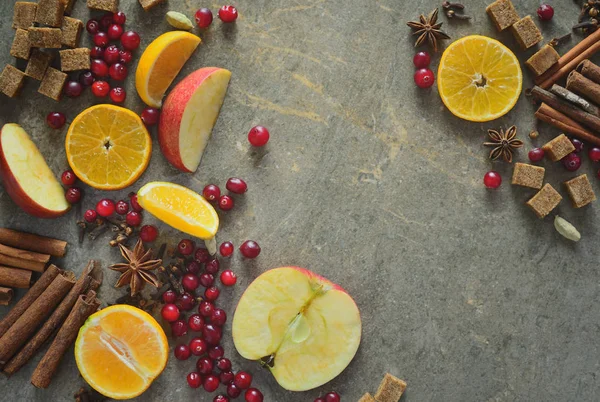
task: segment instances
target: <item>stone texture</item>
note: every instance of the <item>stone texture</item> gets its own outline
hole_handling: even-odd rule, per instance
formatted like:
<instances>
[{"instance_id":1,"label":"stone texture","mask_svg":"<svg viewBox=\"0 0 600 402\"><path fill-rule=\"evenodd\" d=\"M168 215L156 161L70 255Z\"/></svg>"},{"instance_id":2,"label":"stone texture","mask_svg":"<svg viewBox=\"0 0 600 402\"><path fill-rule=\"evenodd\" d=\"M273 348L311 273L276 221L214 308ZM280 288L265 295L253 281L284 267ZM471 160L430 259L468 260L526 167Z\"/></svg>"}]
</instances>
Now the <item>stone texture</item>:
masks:
<instances>
[{"instance_id":1,"label":"stone texture","mask_svg":"<svg viewBox=\"0 0 600 402\"><path fill-rule=\"evenodd\" d=\"M441 103L435 87L425 92L414 87L413 40L405 23L442 2L375 1L263 0L241 3L238 23L224 26L217 19L203 36L203 43L177 79L202 66L224 66L233 72L230 90L198 173L181 174L167 164L156 143L149 169L133 187L115 193L97 192L86 187L82 208L89 208L104 195L120 199L150 180L170 180L200 191L209 181L222 185L233 175L247 179L249 191L237 199L236 208L223 216L218 241L256 239L264 249L257 261L244 262L237 251L230 264L240 277L234 289L223 289L219 300L229 315L223 343L236 368L250 369L266 401L307 402L333 389L340 392L344 401L357 401L366 391L373 394L386 371L409 383L402 401L596 401L600 392L596 347L600 322L600 294L598 290L598 244L600 237L596 204L578 211L562 202L558 213L576 226L584 238L574 246L554 230L551 219L541 221L524 205L532 190L510 186L511 164L495 163L505 182L496 192L482 186L483 174L492 168L483 145L487 129L517 124L526 146L515 154L515 161L527 162L527 148L542 145L560 132L540 125L540 137L533 143L526 134L535 128L534 107L523 97L512 112L503 118L483 125L454 119ZM285 392L265 370L235 354L230 332L235 303L251 280L266 269L289 264L305 266L343 286L355 298L363 317L363 340L355 360L338 378L317 390L301 393ZM50 166L58 176L67 166L62 149L66 128L55 132L43 120L49 111L64 111L70 122L81 109L96 102L88 89L81 98L54 101L36 93L37 85L26 85L19 99L2 98L0 122L20 122L50 160ZM118 252L100 241L77 246L75 226L76 210L55 221L36 220L20 212L0 187L0 225L56 235L72 242L67 257L59 264L80 272L89 258L98 258L105 267L118 259ZM83 383L70 351L48 390L36 390L29 382L34 363L9 379L0 376L3 401L69 401ZM193 1L171 0L146 13L136 1L121 1L121 9L127 13L127 27L142 33L142 48L168 28L163 14L174 9L191 17L199 5ZM195 362L178 363L172 356L163 374L138 401L190 400L208 402L215 396L188 387L184 378ZM474 33L500 38L524 61L534 52L522 52L510 34L499 34L485 13L486 0L472 0L467 5L473 23L452 22L439 15L452 38ZM554 1L555 17L552 24L539 24L546 38L562 36L577 21L578 7L573 1ZM598 167L586 161L576 175L565 171L561 164L545 161L546 179L566 197L560 183L584 172L593 178ZM1 66L9 62L13 1L0 2ZM245 139L249 128L260 123L271 129L271 141L263 150L253 150ZM99 295L107 303L125 292L111 287L118 274L107 270ZM135 94L133 69L124 85L129 93L125 105L138 112L144 108ZM514 1L521 15L534 12L540 2ZM86 21L89 13L84 1L77 1L72 16ZM160 224L161 240L177 241L182 236ZM530 75L524 70L524 88L531 87ZM82 47L90 44L88 35L82 35ZM439 56L433 56L432 68L436 71Z\"/></svg>"}]
</instances>

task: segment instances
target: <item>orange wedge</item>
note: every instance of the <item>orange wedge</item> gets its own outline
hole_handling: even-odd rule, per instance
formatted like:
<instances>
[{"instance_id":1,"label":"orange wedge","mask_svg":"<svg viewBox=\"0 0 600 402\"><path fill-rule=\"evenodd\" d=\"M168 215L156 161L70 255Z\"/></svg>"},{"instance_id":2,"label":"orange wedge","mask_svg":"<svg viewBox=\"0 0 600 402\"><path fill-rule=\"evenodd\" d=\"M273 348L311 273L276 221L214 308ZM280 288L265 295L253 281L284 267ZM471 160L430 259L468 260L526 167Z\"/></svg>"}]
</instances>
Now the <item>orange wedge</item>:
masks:
<instances>
[{"instance_id":1,"label":"orange wedge","mask_svg":"<svg viewBox=\"0 0 600 402\"><path fill-rule=\"evenodd\" d=\"M115 305L104 309L90 316L80 330L75 345L75 353L76 363L81 374L91 387L107 397L115 399L130 399L142 394L163 370L167 364L169 345L163 330L153 317L140 309L127 305Z\"/></svg>"},{"instance_id":2,"label":"orange wedge","mask_svg":"<svg viewBox=\"0 0 600 402\"><path fill-rule=\"evenodd\" d=\"M150 182L142 187L137 193L139 204L148 212L174 228L188 234L204 240L210 240L214 238L218 230L219 218L213 206L199 194L185 187L173 183L163 182Z\"/></svg>"},{"instance_id":3,"label":"orange wedge","mask_svg":"<svg viewBox=\"0 0 600 402\"><path fill-rule=\"evenodd\" d=\"M76 176L89 185L95 188L105 190L117 190L127 187L137 180L145 170L149 162L152 148L151 139L146 128L138 115L127 109L113 105L101 104L89 108L80 113L71 124L66 137L65 146L67 159Z\"/></svg>"},{"instance_id":4,"label":"orange wedge","mask_svg":"<svg viewBox=\"0 0 600 402\"><path fill-rule=\"evenodd\" d=\"M518 59L511 50L496 40L484 36L472 35L460 39L452 43L443 53L438 70L438 90L443 102L452 114L465 120L477 122L484 122L496 119L508 113L515 105L520 95L522 86L522 74Z\"/></svg>"},{"instance_id":5,"label":"orange wedge","mask_svg":"<svg viewBox=\"0 0 600 402\"><path fill-rule=\"evenodd\" d=\"M162 98L168 88L201 41L199 37L188 32L180 31L172 31L161 35L146 47L139 61L136 72L136 89L139 95L144 102L151 107L160 108L162 104Z\"/></svg>"}]
</instances>

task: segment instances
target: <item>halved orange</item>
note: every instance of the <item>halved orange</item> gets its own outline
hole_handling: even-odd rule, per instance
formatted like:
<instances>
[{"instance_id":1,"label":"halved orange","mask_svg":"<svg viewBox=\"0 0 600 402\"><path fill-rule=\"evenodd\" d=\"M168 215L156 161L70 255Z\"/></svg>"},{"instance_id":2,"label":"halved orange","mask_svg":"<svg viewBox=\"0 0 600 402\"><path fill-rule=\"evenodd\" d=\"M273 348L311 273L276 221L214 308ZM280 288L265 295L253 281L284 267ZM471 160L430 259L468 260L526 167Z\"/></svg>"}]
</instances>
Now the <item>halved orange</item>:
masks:
<instances>
[{"instance_id":1,"label":"halved orange","mask_svg":"<svg viewBox=\"0 0 600 402\"><path fill-rule=\"evenodd\" d=\"M488 37L476 35L472 35L460 39L452 43L443 53L438 70L438 90L443 102L453 115L469 121L482 122L496 119L508 113L515 105L520 95L522 86L522 73L518 60L512 51L498 41Z\"/></svg>"},{"instance_id":2,"label":"halved orange","mask_svg":"<svg viewBox=\"0 0 600 402\"><path fill-rule=\"evenodd\" d=\"M152 148L151 138L145 126L138 115L128 109L108 104L101 104L89 108L80 113L70 125L66 138L65 145L66 153L69 164L78 178L87 184L95 188L105 190L117 190L127 187L137 180L146 169L150 159Z\"/></svg>"},{"instance_id":3,"label":"halved orange","mask_svg":"<svg viewBox=\"0 0 600 402\"><path fill-rule=\"evenodd\" d=\"M76 363L81 374L91 387L105 396L115 399L130 399L142 394L165 368L168 358L168 342L163 330L153 317L140 309L127 305L115 305L104 309L90 316L80 330L75 345L75 353Z\"/></svg>"}]
</instances>

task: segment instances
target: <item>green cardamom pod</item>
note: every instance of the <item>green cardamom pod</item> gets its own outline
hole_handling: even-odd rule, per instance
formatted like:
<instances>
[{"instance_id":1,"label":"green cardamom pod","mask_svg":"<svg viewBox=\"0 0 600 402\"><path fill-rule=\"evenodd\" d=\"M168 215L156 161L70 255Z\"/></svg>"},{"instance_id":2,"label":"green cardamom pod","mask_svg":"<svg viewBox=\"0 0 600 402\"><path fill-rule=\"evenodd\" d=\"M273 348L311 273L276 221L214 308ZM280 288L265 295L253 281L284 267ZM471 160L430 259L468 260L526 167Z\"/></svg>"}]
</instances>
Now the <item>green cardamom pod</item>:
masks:
<instances>
[{"instance_id":1,"label":"green cardamom pod","mask_svg":"<svg viewBox=\"0 0 600 402\"><path fill-rule=\"evenodd\" d=\"M190 31L193 27L191 20L183 14L179 12L173 11L169 11L166 15L166 19L168 23L172 26L177 29L186 30Z\"/></svg>"},{"instance_id":2,"label":"green cardamom pod","mask_svg":"<svg viewBox=\"0 0 600 402\"><path fill-rule=\"evenodd\" d=\"M555 218L554 223L555 229L563 236L568 239L576 242L581 239L581 235L575 227L570 223L557 215Z\"/></svg>"}]
</instances>

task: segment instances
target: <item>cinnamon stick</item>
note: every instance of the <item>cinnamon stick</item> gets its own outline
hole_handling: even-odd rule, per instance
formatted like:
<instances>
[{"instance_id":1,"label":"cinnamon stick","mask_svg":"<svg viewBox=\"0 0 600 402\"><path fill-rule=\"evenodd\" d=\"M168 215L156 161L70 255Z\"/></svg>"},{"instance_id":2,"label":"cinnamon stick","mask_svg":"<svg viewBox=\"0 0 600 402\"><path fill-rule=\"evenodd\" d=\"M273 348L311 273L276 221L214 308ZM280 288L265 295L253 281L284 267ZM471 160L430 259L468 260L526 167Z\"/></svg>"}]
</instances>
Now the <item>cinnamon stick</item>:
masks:
<instances>
[{"instance_id":1,"label":"cinnamon stick","mask_svg":"<svg viewBox=\"0 0 600 402\"><path fill-rule=\"evenodd\" d=\"M574 70L579 63L586 59L591 57L600 50L600 40L592 45L588 48L584 50L570 61L560 68L547 76L548 72L537 78L535 81L541 87L545 89L549 88L553 84L573 70ZM560 62L560 58L557 64L557 66ZM549 70L553 72L553 69ZM597 33L598 31L594 32Z\"/></svg>"},{"instance_id":2,"label":"cinnamon stick","mask_svg":"<svg viewBox=\"0 0 600 402\"><path fill-rule=\"evenodd\" d=\"M38 388L47 388L49 385L58 367L63 356L71 344L74 342L81 327L89 316L98 309L100 304L94 291L90 291L85 295L79 296L75 304L56 337L34 371L31 378L31 383Z\"/></svg>"},{"instance_id":3,"label":"cinnamon stick","mask_svg":"<svg viewBox=\"0 0 600 402\"><path fill-rule=\"evenodd\" d=\"M66 250L67 242L60 240L51 238L4 228L0 228L0 243L9 246L44 254L48 254L57 257L64 257Z\"/></svg>"},{"instance_id":4,"label":"cinnamon stick","mask_svg":"<svg viewBox=\"0 0 600 402\"><path fill-rule=\"evenodd\" d=\"M569 102L579 107L587 112L595 115L600 117L600 108L578 95L558 85L554 84L550 89L550 93L551 92Z\"/></svg>"},{"instance_id":5,"label":"cinnamon stick","mask_svg":"<svg viewBox=\"0 0 600 402\"><path fill-rule=\"evenodd\" d=\"M537 99L547 104L558 111L570 117L574 120L600 133L600 117L595 116L582 110L551 93L537 86L531 90L531 95Z\"/></svg>"},{"instance_id":6,"label":"cinnamon stick","mask_svg":"<svg viewBox=\"0 0 600 402\"><path fill-rule=\"evenodd\" d=\"M45 319L49 316L52 311L61 301L73 286L75 282L73 272L63 272L55 278L52 282L26 311L16 321L0 339L0 365L4 365L18 350L29 338Z\"/></svg>"},{"instance_id":7,"label":"cinnamon stick","mask_svg":"<svg viewBox=\"0 0 600 402\"><path fill-rule=\"evenodd\" d=\"M0 266L0 286L5 286L19 288L29 288L31 283L32 271L28 270L13 268L12 267Z\"/></svg>"},{"instance_id":8,"label":"cinnamon stick","mask_svg":"<svg viewBox=\"0 0 600 402\"><path fill-rule=\"evenodd\" d=\"M92 279L89 274L93 266L93 261L90 261L86 267L78 280L50 317L38 331L29 341L6 365L3 370L6 374L11 375L15 373L33 357L38 350L50 337L58 327L60 327L73 307L80 295L85 292L88 288Z\"/></svg>"},{"instance_id":9,"label":"cinnamon stick","mask_svg":"<svg viewBox=\"0 0 600 402\"><path fill-rule=\"evenodd\" d=\"M580 72L584 76L593 81L600 84L600 67L593 63L589 60L584 60L577 66L576 71Z\"/></svg>"},{"instance_id":10,"label":"cinnamon stick","mask_svg":"<svg viewBox=\"0 0 600 402\"><path fill-rule=\"evenodd\" d=\"M6 255L0 253L0 264L13 267L24 269L37 272L44 272L46 265L46 263L39 262L18 258Z\"/></svg>"},{"instance_id":11,"label":"cinnamon stick","mask_svg":"<svg viewBox=\"0 0 600 402\"><path fill-rule=\"evenodd\" d=\"M585 77L581 74L574 70L568 76L566 86L567 89L588 99L597 104L600 104L600 85Z\"/></svg>"},{"instance_id":12,"label":"cinnamon stick","mask_svg":"<svg viewBox=\"0 0 600 402\"><path fill-rule=\"evenodd\" d=\"M50 258L50 254L43 254L11 247L1 244L0 245L0 254L2 254L13 257L27 260L32 261L43 263L45 264L49 262Z\"/></svg>"},{"instance_id":13,"label":"cinnamon stick","mask_svg":"<svg viewBox=\"0 0 600 402\"><path fill-rule=\"evenodd\" d=\"M539 109L536 111L535 116L538 119L554 126L565 132L570 134L586 142L600 146L600 138L599 138L571 119L567 116L552 108L543 102Z\"/></svg>"},{"instance_id":14,"label":"cinnamon stick","mask_svg":"<svg viewBox=\"0 0 600 402\"><path fill-rule=\"evenodd\" d=\"M8 305L11 301L14 294L14 293L13 289L4 287L0 287L0 305Z\"/></svg>"},{"instance_id":15,"label":"cinnamon stick","mask_svg":"<svg viewBox=\"0 0 600 402\"><path fill-rule=\"evenodd\" d=\"M0 337L2 337L7 331L17 320L35 301L62 271L56 265L50 265L44 273L21 299L0 322Z\"/></svg>"}]
</instances>

